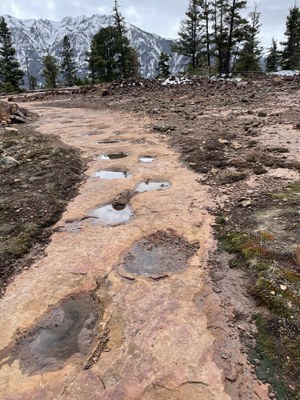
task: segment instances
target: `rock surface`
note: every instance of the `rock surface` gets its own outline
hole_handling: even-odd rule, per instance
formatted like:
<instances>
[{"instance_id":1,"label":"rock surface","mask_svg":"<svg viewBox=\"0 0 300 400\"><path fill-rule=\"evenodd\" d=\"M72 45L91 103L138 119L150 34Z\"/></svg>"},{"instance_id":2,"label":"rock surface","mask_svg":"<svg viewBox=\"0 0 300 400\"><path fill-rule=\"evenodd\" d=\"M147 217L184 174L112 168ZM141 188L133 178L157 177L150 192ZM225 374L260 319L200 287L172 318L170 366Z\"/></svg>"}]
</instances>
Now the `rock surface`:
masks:
<instances>
[{"instance_id":1,"label":"rock surface","mask_svg":"<svg viewBox=\"0 0 300 400\"><path fill-rule=\"evenodd\" d=\"M86 180L77 197L69 206L56 228L67 226L67 221L81 221L80 230L57 229L47 249L47 255L30 269L18 276L8 288L5 296L0 302L1 322L0 349L0 396L2 400L52 399L77 400L86 399L187 400L228 400L232 398L227 392L227 382L235 383L238 374L254 400L267 398L267 386L259 386L251 374L245 355L241 353L237 338L231 343L231 336L227 337L229 347L240 364L228 362L227 372L217 362L217 337L212 322L218 320L220 330L228 329L225 316L217 300L208 289L209 280L206 272L209 252L215 248L211 225L214 221L206 209L213 204L204 187L197 182L195 174L179 163L177 154L168 147L164 138L150 134L148 119L139 119L111 112L68 109L62 114L58 109L32 104L29 109L44 115L43 120L35 125L43 134L58 133L66 143L77 146L90 161ZM16 356L13 362L7 363L10 349L16 348L21 338L33 329L45 314L54 309L69 296L92 296L94 303L101 305L101 317L96 325L96 335L87 351L79 351L70 355L56 368L49 371L37 368L33 374L26 374ZM166 232L170 230L178 237L178 246L199 244L184 262L186 267L154 280L146 276L136 276L134 280L120 274L117 267L125 255L137 242L158 232ZM148 192L126 197L134 210L135 216L125 225L110 227L99 226L86 217L91 209L100 204L106 204L127 190L133 190L139 182L150 178L167 180L173 184L166 190ZM108 161L94 160L99 151L122 151L131 155L127 159L109 161L114 168L131 172L132 176L126 180L110 181L93 178L95 172ZM110 132L124 131L121 143L99 144L99 139L110 139L114 137ZM152 164L138 163L139 158L147 147L147 153L156 155L156 162ZM43 357L47 341L38 344L39 357ZM82 136L82 131L98 130L97 136ZM61 326L63 314L57 313L57 325ZM82 329L78 337L79 347L84 338ZM99 129L99 121L106 126L105 132Z\"/></svg>"}]
</instances>

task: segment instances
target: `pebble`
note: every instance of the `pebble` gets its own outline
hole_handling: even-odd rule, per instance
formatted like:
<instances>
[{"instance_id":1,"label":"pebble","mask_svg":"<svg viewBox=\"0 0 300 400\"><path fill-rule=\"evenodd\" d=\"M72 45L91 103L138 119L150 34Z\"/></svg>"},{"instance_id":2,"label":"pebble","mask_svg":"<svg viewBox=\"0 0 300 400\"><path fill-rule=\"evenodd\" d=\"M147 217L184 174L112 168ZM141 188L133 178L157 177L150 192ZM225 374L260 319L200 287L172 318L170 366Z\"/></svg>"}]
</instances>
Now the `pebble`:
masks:
<instances>
[{"instance_id":1,"label":"pebble","mask_svg":"<svg viewBox=\"0 0 300 400\"><path fill-rule=\"evenodd\" d=\"M4 130L8 132L14 133L18 133L18 129L10 127L5 127Z\"/></svg>"}]
</instances>

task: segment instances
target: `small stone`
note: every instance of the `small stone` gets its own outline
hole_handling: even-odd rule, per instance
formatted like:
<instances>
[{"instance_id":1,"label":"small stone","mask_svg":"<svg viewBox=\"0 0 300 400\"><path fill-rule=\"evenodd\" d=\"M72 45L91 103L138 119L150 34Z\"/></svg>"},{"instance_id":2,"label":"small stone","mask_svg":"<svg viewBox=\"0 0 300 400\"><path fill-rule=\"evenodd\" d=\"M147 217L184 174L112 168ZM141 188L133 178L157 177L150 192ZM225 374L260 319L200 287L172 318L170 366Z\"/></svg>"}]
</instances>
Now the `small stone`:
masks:
<instances>
[{"instance_id":1,"label":"small stone","mask_svg":"<svg viewBox=\"0 0 300 400\"><path fill-rule=\"evenodd\" d=\"M271 291L271 294L273 295L277 294L273 291Z\"/></svg>"},{"instance_id":2,"label":"small stone","mask_svg":"<svg viewBox=\"0 0 300 400\"><path fill-rule=\"evenodd\" d=\"M245 200L241 202L242 207L244 207L244 208L248 207L252 205L252 201L250 200Z\"/></svg>"},{"instance_id":3,"label":"small stone","mask_svg":"<svg viewBox=\"0 0 300 400\"><path fill-rule=\"evenodd\" d=\"M242 325L238 325L237 328L241 331L243 332L247 329Z\"/></svg>"},{"instance_id":4,"label":"small stone","mask_svg":"<svg viewBox=\"0 0 300 400\"><path fill-rule=\"evenodd\" d=\"M258 117L263 118L267 117L267 113L265 112L259 112L258 115Z\"/></svg>"},{"instance_id":5,"label":"small stone","mask_svg":"<svg viewBox=\"0 0 300 400\"><path fill-rule=\"evenodd\" d=\"M14 133L18 133L18 129L10 127L6 127L3 129L7 132Z\"/></svg>"},{"instance_id":6,"label":"small stone","mask_svg":"<svg viewBox=\"0 0 300 400\"><path fill-rule=\"evenodd\" d=\"M242 144L241 146L240 144L236 142L232 142L231 145L231 146L234 150L238 150L242 148Z\"/></svg>"},{"instance_id":7,"label":"small stone","mask_svg":"<svg viewBox=\"0 0 300 400\"><path fill-rule=\"evenodd\" d=\"M220 138L219 137L218 142L221 144L228 144L229 143L228 140L227 140Z\"/></svg>"},{"instance_id":8,"label":"small stone","mask_svg":"<svg viewBox=\"0 0 300 400\"><path fill-rule=\"evenodd\" d=\"M20 164L19 161L18 161L12 157L8 156L1 155L3 156L0 157L0 164L5 165L8 167L12 167L16 166Z\"/></svg>"},{"instance_id":9,"label":"small stone","mask_svg":"<svg viewBox=\"0 0 300 400\"><path fill-rule=\"evenodd\" d=\"M287 286L285 285L280 285L280 289L283 291L286 291L287 290Z\"/></svg>"}]
</instances>

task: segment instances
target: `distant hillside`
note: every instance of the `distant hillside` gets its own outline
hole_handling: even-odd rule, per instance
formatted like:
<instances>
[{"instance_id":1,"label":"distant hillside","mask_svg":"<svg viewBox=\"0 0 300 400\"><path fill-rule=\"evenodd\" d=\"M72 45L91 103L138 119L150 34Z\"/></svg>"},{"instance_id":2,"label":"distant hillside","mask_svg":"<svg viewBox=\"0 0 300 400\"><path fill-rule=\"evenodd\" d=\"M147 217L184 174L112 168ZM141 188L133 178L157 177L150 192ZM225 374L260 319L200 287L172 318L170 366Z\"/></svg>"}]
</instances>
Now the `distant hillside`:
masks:
<instances>
[{"instance_id":1,"label":"distant hillside","mask_svg":"<svg viewBox=\"0 0 300 400\"><path fill-rule=\"evenodd\" d=\"M104 15L94 15L90 17L81 16L75 18L67 17L59 21L53 21L41 19L37 20L32 19L28 20L23 20L8 16L4 17L12 33L13 39L13 43L17 51L17 56L23 70L27 72L27 64L31 74L37 77L40 82L42 79L40 73L42 66L41 59L48 52L59 60L63 37L68 34L73 50L78 67L79 75L84 76L87 70L86 52L88 51L91 39L96 32L102 27L108 26L111 22L111 17ZM148 78L153 78L157 74L156 70L159 57L161 52L171 53L171 47L174 41L165 39L157 35L145 32L133 25L127 24L128 37L132 45L137 51L140 59L142 76ZM178 54L174 54L170 64L171 72L175 74L182 68L184 58Z\"/></svg>"}]
</instances>

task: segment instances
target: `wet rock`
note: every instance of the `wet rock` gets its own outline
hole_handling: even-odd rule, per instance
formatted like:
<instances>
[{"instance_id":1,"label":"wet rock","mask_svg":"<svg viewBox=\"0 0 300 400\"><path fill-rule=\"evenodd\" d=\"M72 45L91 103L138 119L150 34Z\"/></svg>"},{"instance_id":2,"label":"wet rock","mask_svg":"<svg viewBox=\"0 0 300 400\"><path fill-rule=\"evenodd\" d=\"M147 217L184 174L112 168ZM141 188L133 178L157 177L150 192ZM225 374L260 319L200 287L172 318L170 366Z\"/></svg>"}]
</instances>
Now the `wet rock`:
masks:
<instances>
[{"instance_id":1,"label":"wet rock","mask_svg":"<svg viewBox=\"0 0 300 400\"><path fill-rule=\"evenodd\" d=\"M199 243L189 243L172 230L166 231L159 231L139 241L133 245L117 268L120 275L134 280L137 276L142 276L155 279L163 278L175 273L178 273L186 268L188 264L188 260L195 254L199 247Z\"/></svg>"},{"instance_id":2,"label":"wet rock","mask_svg":"<svg viewBox=\"0 0 300 400\"><path fill-rule=\"evenodd\" d=\"M61 301L58 305L51 307L38 323L27 331L16 334L15 344L0 352L1 367L6 364L11 365L18 359L23 373L30 376L40 374L47 371L56 371L61 369L68 360L75 355L83 356L87 354L93 340L96 335L96 324L103 312L102 306L89 294L85 293L77 295L71 296Z\"/></svg>"},{"instance_id":3,"label":"wet rock","mask_svg":"<svg viewBox=\"0 0 300 400\"><path fill-rule=\"evenodd\" d=\"M135 191L130 190L126 190L120 194L112 201L112 205L114 208L118 210L119 209L125 208L125 206L129 203L130 199L134 196L135 192Z\"/></svg>"}]
</instances>

